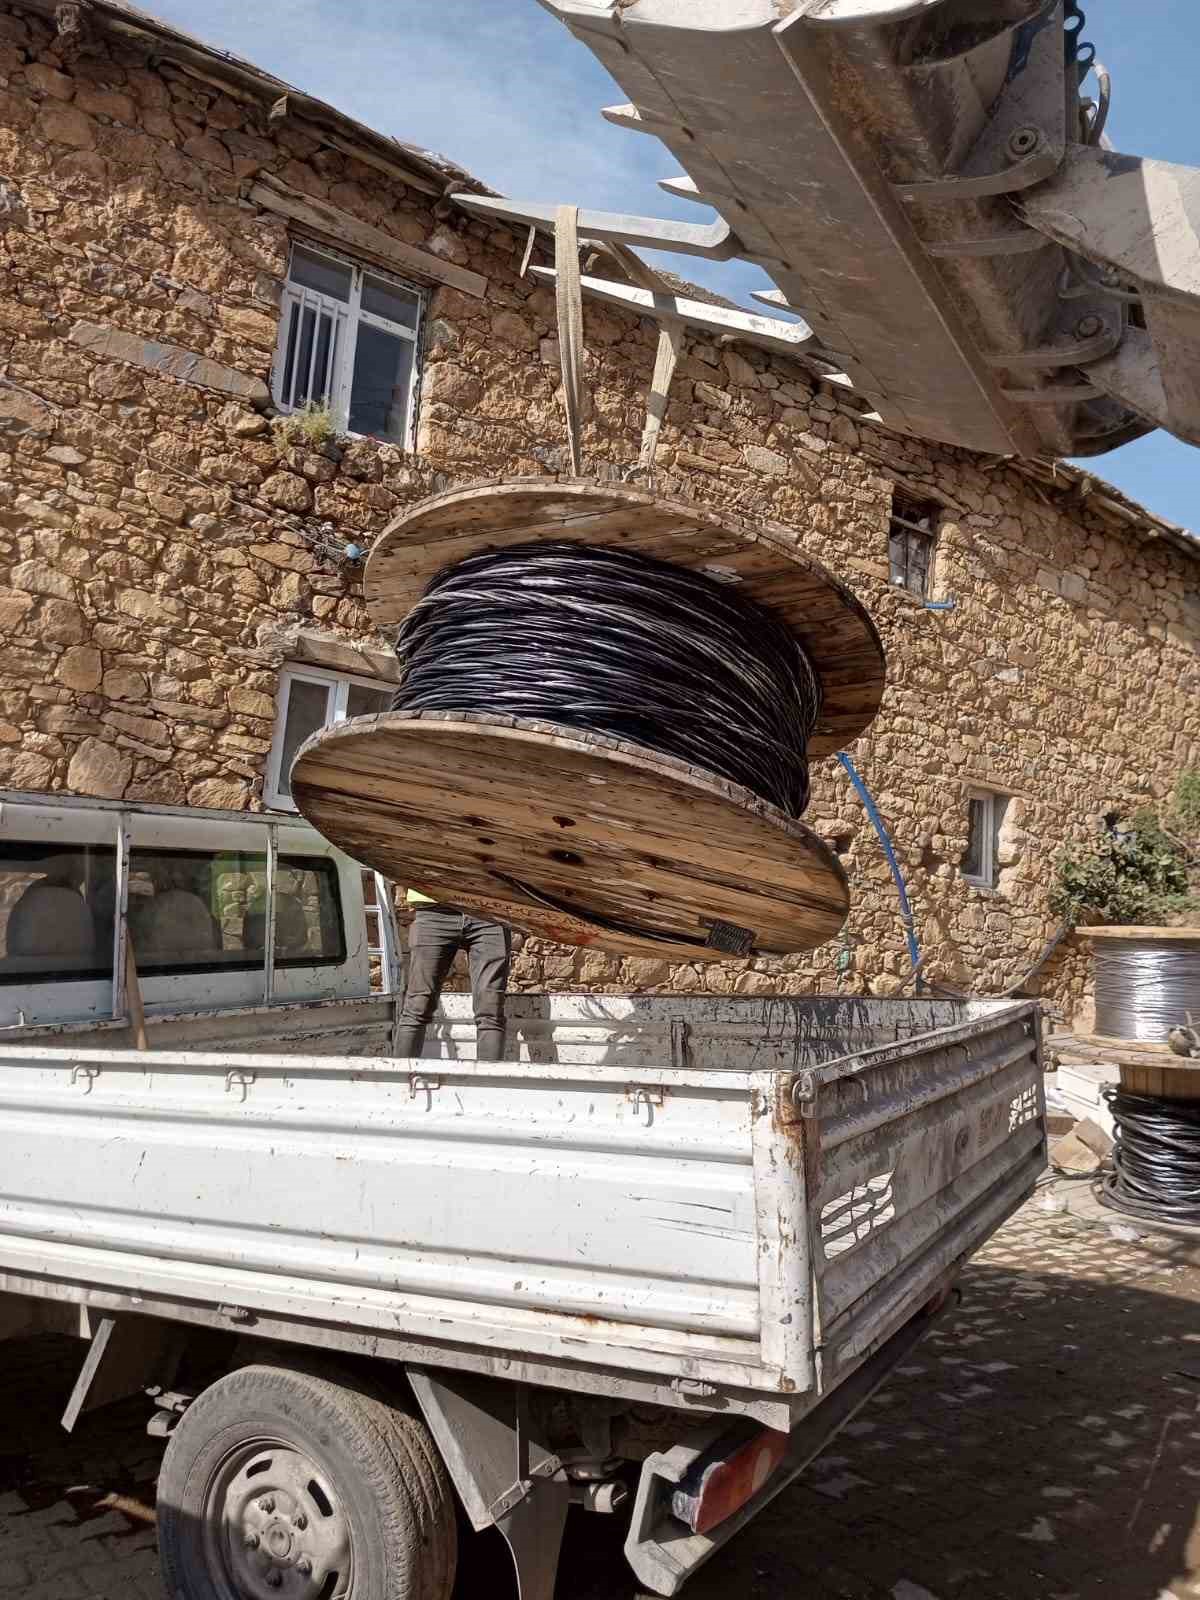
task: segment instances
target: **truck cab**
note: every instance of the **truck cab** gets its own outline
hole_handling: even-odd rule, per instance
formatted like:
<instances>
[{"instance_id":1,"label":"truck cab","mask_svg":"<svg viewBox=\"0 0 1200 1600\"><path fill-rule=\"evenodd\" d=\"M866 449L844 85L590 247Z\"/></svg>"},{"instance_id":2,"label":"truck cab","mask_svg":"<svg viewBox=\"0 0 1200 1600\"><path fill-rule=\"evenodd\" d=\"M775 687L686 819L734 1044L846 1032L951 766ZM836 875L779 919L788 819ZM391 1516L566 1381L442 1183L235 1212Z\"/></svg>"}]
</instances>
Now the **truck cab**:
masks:
<instances>
[{"instance_id":1,"label":"truck cab","mask_svg":"<svg viewBox=\"0 0 1200 1600\"><path fill-rule=\"evenodd\" d=\"M0 1032L122 1030L128 1026L131 981L137 982L148 1025L157 1033L198 1032L211 1041L216 1020L242 1018L242 1033L272 1035L273 1020L304 1007L370 1007L398 991L398 951L390 887L333 847L300 817L145 805L0 791Z\"/></svg>"}]
</instances>

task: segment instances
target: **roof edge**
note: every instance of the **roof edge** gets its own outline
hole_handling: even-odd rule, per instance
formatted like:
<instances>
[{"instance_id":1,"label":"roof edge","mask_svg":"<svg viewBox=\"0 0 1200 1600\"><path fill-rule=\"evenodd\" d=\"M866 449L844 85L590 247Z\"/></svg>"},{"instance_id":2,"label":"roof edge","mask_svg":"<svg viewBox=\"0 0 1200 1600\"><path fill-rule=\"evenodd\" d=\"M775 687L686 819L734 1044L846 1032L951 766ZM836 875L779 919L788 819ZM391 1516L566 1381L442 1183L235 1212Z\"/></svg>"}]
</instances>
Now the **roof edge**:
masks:
<instances>
[{"instance_id":1,"label":"roof edge","mask_svg":"<svg viewBox=\"0 0 1200 1600\"><path fill-rule=\"evenodd\" d=\"M1008 463L1021 475L1036 485L1060 490L1066 487L1072 491L1071 499L1082 507L1086 506L1136 529L1147 539L1162 539L1193 559L1200 560L1200 535L1190 529L1159 516L1095 473L1065 460L1024 460L1012 457Z\"/></svg>"},{"instance_id":2,"label":"roof edge","mask_svg":"<svg viewBox=\"0 0 1200 1600\"><path fill-rule=\"evenodd\" d=\"M457 188L488 196L498 193L444 155L383 135L345 112L298 89L249 61L208 43L123 0L89 0L88 15L119 35L135 34L150 42L153 50L183 69L229 86L244 95L250 92L274 103L285 97L291 109L316 126L341 135L395 170L401 182L410 174L413 186L441 199ZM1067 487L1078 505L1086 505L1152 539L1162 539L1193 559L1200 559L1200 535L1155 514L1094 473L1065 461L998 457L1035 486L1057 490ZM670 273L659 273L675 292L683 291L711 304L742 310L739 305ZM19 0L19 7L54 22L59 0ZM515 233L524 230L501 222Z\"/></svg>"},{"instance_id":3,"label":"roof edge","mask_svg":"<svg viewBox=\"0 0 1200 1600\"><path fill-rule=\"evenodd\" d=\"M415 186L440 197L455 187L490 196L496 192L448 157L382 134L335 107L312 96L246 60L196 37L123 0L92 0L88 8L89 22L99 22L117 35L138 34L156 47L156 52L185 70L203 65L215 79L244 94L258 92L264 101L289 100L289 108L313 123L339 132L398 169L402 182L406 168L417 181ZM53 25L59 0L19 0L20 8L40 15Z\"/></svg>"}]
</instances>

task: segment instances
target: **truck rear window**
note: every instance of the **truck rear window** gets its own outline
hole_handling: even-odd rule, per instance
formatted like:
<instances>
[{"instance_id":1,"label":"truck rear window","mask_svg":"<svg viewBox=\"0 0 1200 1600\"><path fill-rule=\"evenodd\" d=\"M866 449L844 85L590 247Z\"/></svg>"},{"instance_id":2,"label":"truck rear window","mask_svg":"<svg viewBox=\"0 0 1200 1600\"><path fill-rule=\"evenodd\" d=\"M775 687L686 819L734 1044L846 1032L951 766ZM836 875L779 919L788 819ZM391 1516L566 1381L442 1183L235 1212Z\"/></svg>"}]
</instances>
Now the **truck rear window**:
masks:
<instances>
[{"instance_id":1,"label":"truck rear window","mask_svg":"<svg viewBox=\"0 0 1200 1600\"><path fill-rule=\"evenodd\" d=\"M149 974L261 968L267 928L266 901L267 860L265 855L136 849L131 852L128 916L139 971ZM285 967L337 964L345 959L346 952L336 867L330 860L280 855L276 870L275 965Z\"/></svg>"},{"instance_id":2,"label":"truck rear window","mask_svg":"<svg viewBox=\"0 0 1200 1600\"><path fill-rule=\"evenodd\" d=\"M133 849L130 857L128 924L140 973L161 975L261 969L265 960L267 859L265 853ZM0 841L0 983L111 981L116 899L116 852L112 846L41 845ZM347 955L336 865L324 858L280 855L276 869L275 965L282 968L341 964Z\"/></svg>"},{"instance_id":3,"label":"truck rear window","mask_svg":"<svg viewBox=\"0 0 1200 1600\"><path fill-rule=\"evenodd\" d=\"M0 984L31 984L52 981L111 981L113 961L116 852L112 846L46 845L4 841L0 843Z\"/></svg>"}]
</instances>

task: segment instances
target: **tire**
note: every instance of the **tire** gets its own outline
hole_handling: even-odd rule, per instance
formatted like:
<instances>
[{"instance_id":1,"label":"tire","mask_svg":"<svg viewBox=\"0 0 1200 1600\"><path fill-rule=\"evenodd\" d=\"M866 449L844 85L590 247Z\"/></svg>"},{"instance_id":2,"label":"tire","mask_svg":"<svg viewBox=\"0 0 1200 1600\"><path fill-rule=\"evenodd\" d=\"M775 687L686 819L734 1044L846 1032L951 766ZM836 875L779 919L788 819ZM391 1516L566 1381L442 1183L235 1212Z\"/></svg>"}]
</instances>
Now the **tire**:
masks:
<instances>
[{"instance_id":1,"label":"tire","mask_svg":"<svg viewBox=\"0 0 1200 1600\"><path fill-rule=\"evenodd\" d=\"M202 1392L186 1411L167 1444L158 1486L158 1531L165 1589L173 1600L381 1600L451 1600L457 1557L457 1521L453 1491L425 1424L357 1387L353 1379L279 1365L252 1365L228 1373Z\"/></svg>"}]
</instances>

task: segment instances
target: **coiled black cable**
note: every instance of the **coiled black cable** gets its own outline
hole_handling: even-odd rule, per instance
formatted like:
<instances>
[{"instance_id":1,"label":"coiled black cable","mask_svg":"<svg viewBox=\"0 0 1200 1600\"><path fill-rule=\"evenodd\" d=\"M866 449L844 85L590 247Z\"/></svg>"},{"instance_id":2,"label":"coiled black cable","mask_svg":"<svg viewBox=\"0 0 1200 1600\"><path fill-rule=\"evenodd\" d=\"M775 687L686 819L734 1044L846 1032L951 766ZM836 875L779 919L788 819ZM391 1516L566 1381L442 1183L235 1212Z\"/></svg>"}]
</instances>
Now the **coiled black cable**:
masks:
<instances>
[{"instance_id":1,"label":"coiled black cable","mask_svg":"<svg viewBox=\"0 0 1200 1600\"><path fill-rule=\"evenodd\" d=\"M1111 1171L1102 1178L1101 1195L1107 1205L1143 1220L1200 1226L1200 1100L1183 1100L1141 1095L1111 1088L1104 1094L1112 1110L1116 1133Z\"/></svg>"},{"instance_id":2,"label":"coiled black cable","mask_svg":"<svg viewBox=\"0 0 1200 1600\"><path fill-rule=\"evenodd\" d=\"M398 631L396 646L404 677L391 705L395 711L485 712L539 720L619 738L674 757L746 788L794 818L802 814L810 798L806 747L820 711L822 688L809 658L787 626L770 612L709 575L631 552L564 542L530 542L474 556L437 574Z\"/></svg>"}]
</instances>

